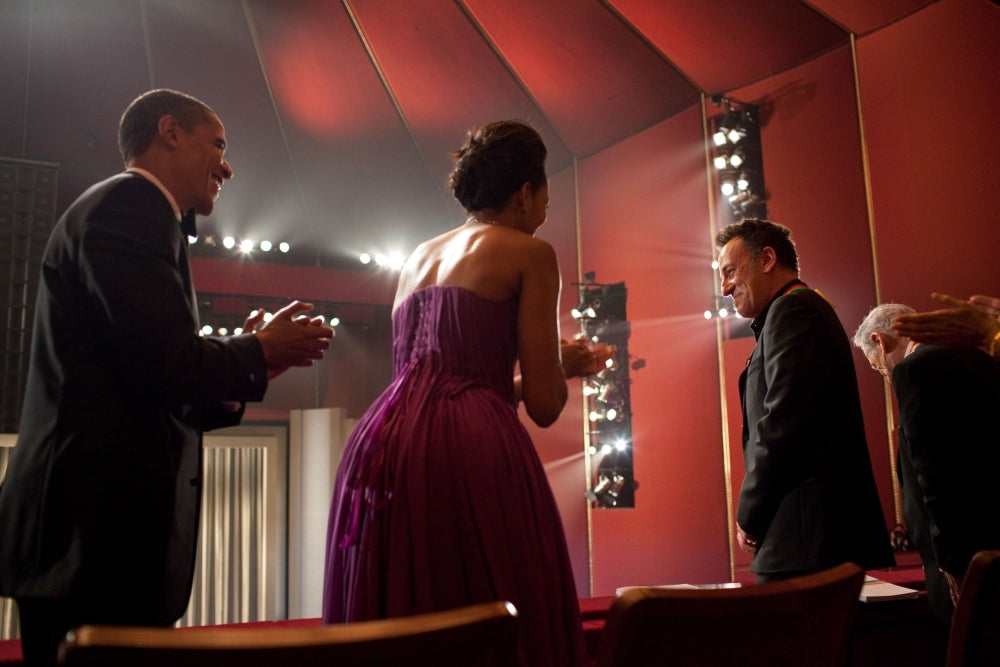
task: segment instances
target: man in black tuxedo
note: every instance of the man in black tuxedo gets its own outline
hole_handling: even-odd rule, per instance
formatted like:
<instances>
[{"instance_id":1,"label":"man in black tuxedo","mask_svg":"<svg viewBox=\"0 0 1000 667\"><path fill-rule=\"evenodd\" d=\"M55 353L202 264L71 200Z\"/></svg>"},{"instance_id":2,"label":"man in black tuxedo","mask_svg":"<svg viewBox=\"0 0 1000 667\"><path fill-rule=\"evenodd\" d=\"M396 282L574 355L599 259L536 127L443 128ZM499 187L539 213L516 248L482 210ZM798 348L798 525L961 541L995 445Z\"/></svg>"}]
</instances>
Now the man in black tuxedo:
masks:
<instances>
[{"instance_id":1,"label":"man in black tuxedo","mask_svg":"<svg viewBox=\"0 0 1000 667\"><path fill-rule=\"evenodd\" d=\"M924 564L929 602L936 615L946 621L950 619L964 573L973 555L979 550L1000 548L1000 499L995 490L995 478L1000 466L1000 436L993 418L1000 395L1000 367L987 353L972 347L945 347L918 343L893 329L897 317L914 313L912 308L899 304L883 304L873 309L857 329L853 343L863 352L874 370L891 380L899 415L899 446L897 460L902 489L904 517Z\"/></svg>"},{"instance_id":2,"label":"man in black tuxedo","mask_svg":"<svg viewBox=\"0 0 1000 667\"><path fill-rule=\"evenodd\" d=\"M767 220L747 219L723 228L716 238L722 295L732 297L738 315L749 318L757 343L739 380L743 417L743 452L746 472L737 509L737 540L741 549L753 555L751 569L760 581L777 580L821 570L848 561L870 570L895 564L869 457L850 344L838 317L826 299L799 279L797 253L787 228Z\"/></svg>"},{"instance_id":3,"label":"man in black tuxedo","mask_svg":"<svg viewBox=\"0 0 1000 667\"><path fill-rule=\"evenodd\" d=\"M296 315L312 306L293 301L262 327L260 316L247 319L247 333L228 337L201 337L188 262L187 235L194 235L194 214L210 215L224 181L234 175L224 156L226 140L222 122L204 103L177 91L155 90L140 96L124 111L119 128L119 144L127 170L87 189L57 222L45 250L37 298L27 386L18 437L0 493L0 594L16 598L19 612L24 653L27 665L54 665L59 641L69 629L81 624L170 625L183 615L191 592L201 491L201 431L239 423L246 401L261 401L269 380L292 366L307 366L322 356L334 331L316 320Z\"/></svg>"}]
</instances>

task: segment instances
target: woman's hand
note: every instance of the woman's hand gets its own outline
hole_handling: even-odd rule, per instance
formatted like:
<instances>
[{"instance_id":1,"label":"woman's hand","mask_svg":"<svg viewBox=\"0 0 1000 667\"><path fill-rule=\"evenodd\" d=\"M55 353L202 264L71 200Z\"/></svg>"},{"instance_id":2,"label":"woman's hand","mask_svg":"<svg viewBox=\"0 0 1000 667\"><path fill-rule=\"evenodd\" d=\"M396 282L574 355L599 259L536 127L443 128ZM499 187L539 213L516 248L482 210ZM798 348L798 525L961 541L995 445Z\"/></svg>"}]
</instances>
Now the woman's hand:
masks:
<instances>
[{"instance_id":1,"label":"woman's hand","mask_svg":"<svg viewBox=\"0 0 1000 667\"><path fill-rule=\"evenodd\" d=\"M608 362L613 359L616 352L615 346L602 343L591 345L586 343L581 334L571 340L561 339L561 356L564 373L566 378L585 377L596 374L608 367Z\"/></svg>"}]
</instances>

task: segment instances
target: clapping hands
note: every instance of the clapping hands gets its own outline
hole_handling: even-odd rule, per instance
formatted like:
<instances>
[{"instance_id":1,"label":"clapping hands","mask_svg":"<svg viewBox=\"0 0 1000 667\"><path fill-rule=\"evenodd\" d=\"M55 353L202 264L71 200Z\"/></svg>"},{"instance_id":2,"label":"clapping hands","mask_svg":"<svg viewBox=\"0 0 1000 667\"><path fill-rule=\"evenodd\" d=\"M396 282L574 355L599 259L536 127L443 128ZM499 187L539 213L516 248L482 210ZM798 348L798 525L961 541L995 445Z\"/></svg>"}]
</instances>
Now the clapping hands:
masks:
<instances>
[{"instance_id":1,"label":"clapping hands","mask_svg":"<svg viewBox=\"0 0 1000 667\"><path fill-rule=\"evenodd\" d=\"M967 302L942 294L934 293L931 297L948 308L928 312L902 315L893 323L893 329L899 334L920 342L941 345L964 346L974 347L986 345L999 328L997 318L1000 313L1000 299L979 295L972 296Z\"/></svg>"},{"instance_id":2,"label":"clapping hands","mask_svg":"<svg viewBox=\"0 0 1000 667\"><path fill-rule=\"evenodd\" d=\"M305 367L322 358L324 350L329 347L331 338L335 335L333 328L325 324L321 317L295 316L301 313L311 311L314 307L309 303L294 301L276 312L269 322L263 322L264 314L261 310L253 311L244 324L244 333L255 333L262 347L267 368L268 379L273 379L292 366Z\"/></svg>"},{"instance_id":3,"label":"clapping hands","mask_svg":"<svg viewBox=\"0 0 1000 667\"><path fill-rule=\"evenodd\" d=\"M566 378L585 377L596 374L608 367L608 362L613 359L616 352L615 346L602 343L588 345L582 335L578 335L571 340L561 339L561 348L562 364Z\"/></svg>"}]
</instances>

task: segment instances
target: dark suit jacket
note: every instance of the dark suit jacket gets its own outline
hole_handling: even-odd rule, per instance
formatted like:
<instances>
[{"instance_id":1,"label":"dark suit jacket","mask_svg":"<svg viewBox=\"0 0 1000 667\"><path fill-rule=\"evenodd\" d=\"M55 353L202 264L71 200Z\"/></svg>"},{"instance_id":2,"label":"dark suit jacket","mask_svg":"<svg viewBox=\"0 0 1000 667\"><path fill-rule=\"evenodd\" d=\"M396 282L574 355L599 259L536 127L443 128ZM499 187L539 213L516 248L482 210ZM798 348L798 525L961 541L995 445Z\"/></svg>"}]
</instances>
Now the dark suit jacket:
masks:
<instances>
[{"instance_id":1,"label":"dark suit jacket","mask_svg":"<svg viewBox=\"0 0 1000 667\"><path fill-rule=\"evenodd\" d=\"M743 447L746 472L739 499L737 522L758 541L758 550L751 563L751 571L768 574L818 570L849 560L868 570L895 563L869 458L851 349L845 331L828 301L811 289L798 289L782 295L789 289L803 284L789 283L750 324L758 342L739 381L744 418Z\"/></svg>"},{"instance_id":2,"label":"dark suit jacket","mask_svg":"<svg viewBox=\"0 0 1000 667\"><path fill-rule=\"evenodd\" d=\"M996 491L996 478L1000 471L1000 434L995 417L1000 398L1000 366L982 350L920 345L893 369L892 382L899 410L900 425L899 458L904 516L925 567L930 604L941 617L950 617L951 603L947 588L938 572L938 566L960 578L977 550L1000 548L1000 496Z\"/></svg>"},{"instance_id":3,"label":"dark suit jacket","mask_svg":"<svg viewBox=\"0 0 1000 667\"><path fill-rule=\"evenodd\" d=\"M100 619L100 609L132 609L131 622L168 625L182 615L187 605L193 573L201 489L201 434L204 429L237 423L242 415L238 401L262 399L268 381L261 346L252 334L216 339L197 336L198 318L187 266L186 243L168 201L155 185L137 174L123 173L91 187L68 210L55 225L45 251L37 298L28 379L18 438L0 494L0 594L16 597L71 597ZM222 401L238 402L227 410Z\"/></svg>"}]
</instances>

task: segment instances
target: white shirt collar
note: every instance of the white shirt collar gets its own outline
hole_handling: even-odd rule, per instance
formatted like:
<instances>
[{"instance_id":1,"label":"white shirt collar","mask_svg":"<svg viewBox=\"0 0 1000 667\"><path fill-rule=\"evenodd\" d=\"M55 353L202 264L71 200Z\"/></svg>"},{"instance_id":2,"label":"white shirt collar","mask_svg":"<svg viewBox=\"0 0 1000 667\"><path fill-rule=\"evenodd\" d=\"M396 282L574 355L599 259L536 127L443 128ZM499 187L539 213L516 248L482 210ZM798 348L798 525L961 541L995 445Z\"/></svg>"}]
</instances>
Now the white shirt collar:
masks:
<instances>
[{"instance_id":1,"label":"white shirt collar","mask_svg":"<svg viewBox=\"0 0 1000 667\"><path fill-rule=\"evenodd\" d=\"M180 222L182 218L182 214L176 201L172 195L162 183L150 172L142 168L133 166L126 169L126 171L136 173L142 176L154 184L164 195L168 200L174 212L176 220Z\"/></svg>"}]
</instances>

